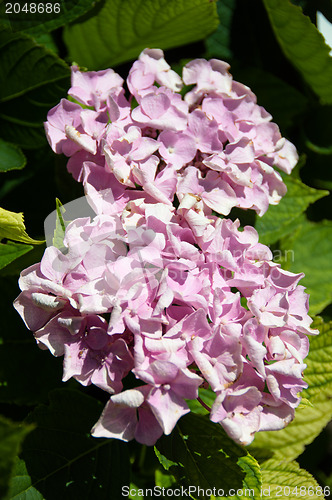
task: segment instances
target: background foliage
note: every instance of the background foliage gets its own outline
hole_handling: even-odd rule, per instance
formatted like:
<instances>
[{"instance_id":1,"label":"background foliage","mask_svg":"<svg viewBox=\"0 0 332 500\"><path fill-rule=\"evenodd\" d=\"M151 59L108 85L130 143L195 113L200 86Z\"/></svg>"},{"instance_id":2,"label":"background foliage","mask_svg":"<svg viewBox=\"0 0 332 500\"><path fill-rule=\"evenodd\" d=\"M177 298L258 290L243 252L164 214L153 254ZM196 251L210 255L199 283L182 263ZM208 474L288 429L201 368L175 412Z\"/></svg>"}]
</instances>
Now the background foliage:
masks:
<instances>
[{"instance_id":1,"label":"background foliage","mask_svg":"<svg viewBox=\"0 0 332 500\"><path fill-rule=\"evenodd\" d=\"M332 416L332 196L332 58L322 36L315 27L318 9L332 22L332 4L329 0L151 0L72 0L59 2L61 9L59 15L5 16L5 2L0 3L0 165L0 313L0 494L0 498L21 500L86 499L121 499L121 486L131 484L138 488L158 486L168 488L181 484L224 488L252 488L258 500L262 488L270 488L270 498L277 498L277 485L312 488L314 498L327 498L328 486L332 487L332 438L327 426ZM104 393L96 388L83 388L74 381L61 383L61 361L40 350L12 307L12 302L19 292L17 281L20 270L40 260L44 248L43 223L47 215L54 210L57 197L64 203L82 195L81 188L65 170L65 159L54 155L47 143L43 128L47 112L67 93L72 61L89 69L113 67L125 78L131 63L146 46L166 49L166 60L178 69L185 60L198 57L214 57L228 60L235 79L247 84L258 95L258 102L269 111L285 136L295 143L301 155L300 162L290 178L284 177L289 191L279 206L270 208L261 219L251 211L232 210L231 217L256 226L262 243L269 244L285 269L306 274L303 282L310 294L310 313L319 316L315 321L322 334L312 339L305 378L309 384L294 422L283 431L259 433L248 450L234 444L218 426L209 422L202 407L192 404L193 413L181 419L172 436L158 440L155 450L132 443L90 438L89 430L98 417L105 401ZM202 391L201 398L208 402L210 393ZM299 498L294 491L286 498Z\"/></svg>"}]
</instances>

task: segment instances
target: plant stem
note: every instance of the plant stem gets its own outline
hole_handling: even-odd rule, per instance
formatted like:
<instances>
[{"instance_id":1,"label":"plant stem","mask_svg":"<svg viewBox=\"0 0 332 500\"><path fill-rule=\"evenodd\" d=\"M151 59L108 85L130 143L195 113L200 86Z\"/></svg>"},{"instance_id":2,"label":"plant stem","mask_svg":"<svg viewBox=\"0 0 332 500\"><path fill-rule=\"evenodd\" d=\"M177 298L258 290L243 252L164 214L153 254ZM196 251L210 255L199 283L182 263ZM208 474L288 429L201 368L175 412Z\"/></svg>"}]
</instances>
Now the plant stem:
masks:
<instances>
[{"instance_id":1,"label":"plant stem","mask_svg":"<svg viewBox=\"0 0 332 500\"><path fill-rule=\"evenodd\" d=\"M197 397L197 401L209 412L211 412L211 408L205 403L204 402L200 397Z\"/></svg>"}]
</instances>

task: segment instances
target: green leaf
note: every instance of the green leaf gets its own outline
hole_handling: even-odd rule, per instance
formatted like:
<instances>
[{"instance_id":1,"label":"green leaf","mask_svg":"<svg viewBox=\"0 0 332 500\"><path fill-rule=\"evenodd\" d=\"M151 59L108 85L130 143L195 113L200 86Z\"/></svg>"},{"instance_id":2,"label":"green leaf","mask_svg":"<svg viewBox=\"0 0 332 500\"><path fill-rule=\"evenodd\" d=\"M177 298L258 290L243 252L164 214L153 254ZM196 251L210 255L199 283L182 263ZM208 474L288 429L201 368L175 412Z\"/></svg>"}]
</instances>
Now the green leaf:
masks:
<instances>
[{"instance_id":1,"label":"green leaf","mask_svg":"<svg viewBox=\"0 0 332 500\"><path fill-rule=\"evenodd\" d=\"M11 473L15 462L15 458L20 450L21 444L26 435L33 430L34 426L32 425L24 425L12 422L0 416L0 498L5 498L8 489Z\"/></svg>"},{"instance_id":2,"label":"green leaf","mask_svg":"<svg viewBox=\"0 0 332 500\"><path fill-rule=\"evenodd\" d=\"M26 229L23 220L23 213L17 213L13 212L0 208L0 240L4 238L24 243L33 244L41 244L45 242L43 241L35 240L29 237L25 230Z\"/></svg>"},{"instance_id":3,"label":"green leaf","mask_svg":"<svg viewBox=\"0 0 332 500\"><path fill-rule=\"evenodd\" d=\"M37 124L31 120L27 122L24 121L19 118L17 121L10 114L2 113L4 106L1 106L0 117L0 135L10 142L16 143L16 144L25 149L38 149L47 144L47 142L43 125L41 121ZM45 108L45 115L44 119L46 119L46 114L50 107L47 107L47 111ZM19 102L22 99L18 99Z\"/></svg>"},{"instance_id":4,"label":"green leaf","mask_svg":"<svg viewBox=\"0 0 332 500\"><path fill-rule=\"evenodd\" d=\"M26 164L26 159L20 148L3 140L0 137L0 172L6 172L12 170L22 169Z\"/></svg>"},{"instance_id":5,"label":"green leaf","mask_svg":"<svg viewBox=\"0 0 332 500\"><path fill-rule=\"evenodd\" d=\"M261 218L257 217L255 227L259 234L260 242L266 244L271 244L293 231L300 221L299 217L308 207L312 203L323 197L328 195L329 191L317 190L306 185L297 179L283 174L283 179L287 187L287 193L277 206L270 206L268 211Z\"/></svg>"},{"instance_id":6,"label":"green leaf","mask_svg":"<svg viewBox=\"0 0 332 500\"><path fill-rule=\"evenodd\" d=\"M176 482L175 477L170 474L166 473L166 472L159 469L156 469L155 474L155 484L160 487L163 488L169 488L173 486Z\"/></svg>"},{"instance_id":7,"label":"green leaf","mask_svg":"<svg viewBox=\"0 0 332 500\"><path fill-rule=\"evenodd\" d=\"M168 458L161 453L158 448L160 444L159 442L154 448L155 453L162 466L163 466L166 471L167 471L173 466L177 466L180 464L176 461L174 461ZM161 446L161 449L163 449L163 443Z\"/></svg>"},{"instance_id":8,"label":"green leaf","mask_svg":"<svg viewBox=\"0 0 332 500\"><path fill-rule=\"evenodd\" d=\"M24 244L14 243L10 241L6 243L0 243L0 270L6 266L20 257L33 249L33 246Z\"/></svg>"},{"instance_id":9,"label":"green leaf","mask_svg":"<svg viewBox=\"0 0 332 500\"><path fill-rule=\"evenodd\" d=\"M332 221L324 221L316 223L305 220L300 224L293 234L281 240L281 250L290 252L294 258L288 259L285 263L284 267L294 273L305 273L305 277L301 280L301 284L307 288L307 292L310 296L310 313L312 316L320 313L326 306L332 302L332 271L331 267L332 255Z\"/></svg>"},{"instance_id":10,"label":"green leaf","mask_svg":"<svg viewBox=\"0 0 332 500\"><path fill-rule=\"evenodd\" d=\"M64 33L64 39L69 51L69 58L77 63L90 69L99 69L113 66L137 57L145 47L157 47L164 49L186 44L202 39L218 27L218 19L215 2L207 0L106 0L103 4L98 4L94 15L86 20L78 22L66 27Z\"/></svg>"},{"instance_id":11,"label":"green leaf","mask_svg":"<svg viewBox=\"0 0 332 500\"><path fill-rule=\"evenodd\" d=\"M226 434L221 427L213 423L205 416L190 414L180 419L176 428L169 437L164 437L157 441L155 446L157 456L163 466L171 472L182 484L204 489L214 488L224 491L226 498L232 488L236 490L244 488L253 490L251 498L258 499L260 494L261 479L259 466L255 459L243 448L239 446L231 439ZM193 498L208 498L199 495ZM231 498L241 498L236 495Z\"/></svg>"},{"instance_id":12,"label":"green leaf","mask_svg":"<svg viewBox=\"0 0 332 500\"><path fill-rule=\"evenodd\" d=\"M278 498L290 500L298 500L299 498L312 499L324 499L323 489L309 473L305 470L300 468L296 462L282 462L272 459L262 463L262 498Z\"/></svg>"},{"instance_id":13,"label":"green leaf","mask_svg":"<svg viewBox=\"0 0 332 500\"><path fill-rule=\"evenodd\" d=\"M29 422L35 423L37 427L25 440L22 452L22 456L31 477L31 485L39 490L47 500L90 498L96 500L121 498L122 485L129 485L130 462L126 443L116 440L92 438L89 433L93 425L98 419L102 409L102 404L97 400L78 391L66 389L59 389L50 393L50 406L40 405L28 418Z\"/></svg>"},{"instance_id":14,"label":"green leaf","mask_svg":"<svg viewBox=\"0 0 332 500\"><path fill-rule=\"evenodd\" d=\"M213 57L228 60L232 58L231 41L231 28L233 16L236 5L236 0L217 0L217 10L220 23L216 31L205 40L207 50L209 57Z\"/></svg>"},{"instance_id":15,"label":"green leaf","mask_svg":"<svg viewBox=\"0 0 332 500\"><path fill-rule=\"evenodd\" d=\"M310 402L315 404L316 398L325 394L327 399L331 395L332 387L332 322L324 323L321 318L316 318L313 324L313 328L318 328L320 332L319 335L310 337L310 347L309 354L305 361L307 365L305 372L305 380L309 386L302 394L304 398L308 398Z\"/></svg>"},{"instance_id":16,"label":"green leaf","mask_svg":"<svg viewBox=\"0 0 332 500\"><path fill-rule=\"evenodd\" d=\"M313 441L332 418L332 401L331 397L332 379L332 322L326 324L318 317L312 326L321 330L319 335L310 337L310 347L309 354L305 360L307 367L304 373L304 378L310 387L301 393L302 398L302 407L299 406L295 413L295 420L284 429L276 432L269 431L257 433L253 443L248 449L258 458L266 458L272 451L275 458L292 460L301 454L306 446ZM303 405L307 399L308 403Z\"/></svg>"},{"instance_id":17,"label":"green leaf","mask_svg":"<svg viewBox=\"0 0 332 500\"><path fill-rule=\"evenodd\" d=\"M0 277L7 276L11 276L15 277L19 276L21 271L29 267L37 262L40 262L43 256L45 249L45 245L38 245L32 246L24 244L7 241L7 244L0 243L0 248L4 248L2 247L5 246L4 251L6 259L10 257L11 261L3 267L0 266ZM21 250L19 254L12 255L11 250L14 247ZM10 255L6 255L5 251L10 251ZM0 254L1 256L1 249Z\"/></svg>"},{"instance_id":18,"label":"green leaf","mask_svg":"<svg viewBox=\"0 0 332 500\"><path fill-rule=\"evenodd\" d=\"M31 478L28 473L24 460L17 459L13 471L9 489L8 498L18 500L44 500L44 496L31 485Z\"/></svg>"},{"instance_id":19,"label":"green leaf","mask_svg":"<svg viewBox=\"0 0 332 500\"><path fill-rule=\"evenodd\" d=\"M17 34L10 33L6 30L0 29L0 64L2 68L0 75L0 101L7 101L26 93L31 90L42 87L68 78L69 74L69 68L65 63L52 52L39 45L30 37L21 33Z\"/></svg>"},{"instance_id":20,"label":"green leaf","mask_svg":"<svg viewBox=\"0 0 332 500\"><path fill-rule=\"evenodd\" d=\"M331 48L326 45L323 37L308 17L303 14L301 8L294 5L288 0L263 0L266 9L275 35L285 55L299 72L307 83L319 97L322 103L332 103L332 89L331 85L332 75L332 59L329 54Z\"/></svg>"},{"instance_id":21,"label":"green leaf","mask_svg":"<svg viewBox=\"0 0 332 500\"><path fill-rule=\"evenodd\" d=\"M14 34L0 28L0 65L2 69L0 75L0 102L2 102L0 110L0 136L7 141L28 149L37 149L47 144L43 124L46 119L47 113L66 93L70 84L70 71L68 66L53 52L47 49L42 45L37 44L35 40L27 35L19 33Z\"/></svg>"},{"instance_id":22,"label":"green leaf","mask_svg":"<svg viewBox=\"0 0 332 500\"><path fill-rule=\"evenodd\" d=\"M57 0L57 2L48 3L48 5L52 5L52 12L45 12L47 3L43 4L44 8L44 12L38 12L38 10L34 13L26 13L22 12L21 15L13 14L11 15L5 14L5 2L0 4L0 19L6 19L6 26L10 27L12 31L23 31L34 34L44 33L52 31L73 21L93 8L98 0ZM54 7L55 5L59 6L55 12ZM43 10L40 6L39 11ZM21 3L21 7L25 4ZM31 10L31 6L27 8Z\"/></svg>"},{"instance_id":23,"label":"green leaf","mask_svg":"<svg viewBox=\"0 0 332 500\"><path fill-rule=\"evenodd\" d=\"M56 226L54 231L53 242L53 246L54 246L60 249L63 248L63 241L65 233L66 227L68 223L64 220L63 215L66 211L59 199L56 199Z\"/></svg>"}]
</instances>

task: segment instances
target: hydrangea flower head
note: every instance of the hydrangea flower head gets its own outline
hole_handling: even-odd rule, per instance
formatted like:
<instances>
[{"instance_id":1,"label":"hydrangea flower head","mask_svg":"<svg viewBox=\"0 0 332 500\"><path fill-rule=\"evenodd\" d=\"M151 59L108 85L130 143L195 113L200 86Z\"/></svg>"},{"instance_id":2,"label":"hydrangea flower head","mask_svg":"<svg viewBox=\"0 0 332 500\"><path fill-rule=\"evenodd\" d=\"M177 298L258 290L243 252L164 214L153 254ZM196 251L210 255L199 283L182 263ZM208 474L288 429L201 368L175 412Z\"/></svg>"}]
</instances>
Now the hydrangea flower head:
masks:
<instances>
[{"instance_id":1,"label":"hydrangea flower head","mask_svg":"<svg viewBox=\"0 0 332 500\"><path fill-rule=\"evenodd\" d=\"M98 171L100 166L112 174L108 180L110 189L117 191L121 187L123 191L137 187L151 195L157 201L173 203L177 198L180 203L190 195L196 196L195 208L209 215L214 211L227 216L234 206L254 210L262 216L271 204L278 204L287 189L275 167L289 174L297 162L298 157L295 147L281 135L278 126L271 121L272 116L256 103L256 97L249 88L233 80L227 63L214 59L209 61L197 59L188 63L183 69L183 79L169 67L160 49L145 49L131 68L127 80L129 94L125 95L122 78L111 70L81 73L76 66L72 68L72 86L67 93L79 103L91 108L87 110L65 99L49 112L45 127L50 145L55 152L69 156L68 169L77 179L84 182L84 164L89 161L89 168ZM183 83L194 87L182 97L180 93ZM167 178L167 190L163 186Z\"/></svg>"},{"instance_id":2,"label":"hydrangea flower head","mask_svg":"<svg viewBox=\"0 0 332 500\"><path fill-rule=\"evenodd\" d=\"M93 435L129 440L133 438L150 446L163 433L170 434L178 419L190 411L187 402L198 397L198 387L209 386L216 396L209 416L212 421L220 423L233 439L243 444L250 443L257 431L282 428L294 417L294 409L300 401L298 393L306 386L302 378L308 347L308 335L317 333L310 326L307 297L299 281L303 277L283 270L272 262L270 249L259 243L256 231L248 226L240 231L239 222L215 217L205 220L197 232L193 209L175 209L171 206L141 198L129 201L122 212L74 220L67 226L64 241L64 253L52 246L47 248L41 262L23 271L20 280L21 293L14 304L41 348L48 348L54 356L64 356L63 381L73 377L83 385L93 384L110 393L110 400L93 430ZM130 372L137 379L139 387L123 390L123 381Z\"/></svg>"},{"instance_id":3,"label":"hydrangea flower head","mask_svg":"<svg viewBox=\"0 0 332 500\"><path fill-rule=\"evenodd\" d=\"M21 292L14 304L26 325L32 331L40 348L49 350L55 356L63 356L63 381L73 378L84 386L92 384L109 393L110 398L92 432L95 437L109 437L151 445L163 434L169 435L179 419L190 411L188 400L199 399L199 389L208 387L214 396L209 415L238 443L249 444L258 431L281 429L292 420L304 387L303 372L309 347L308 336L319 333L310 327L312 321L308 314L308 297L299 282L304 275L285 271L273 261L270 249L259 243L256 229L214 214L228 215L233 207L252 209L262 216L271 204L277 204L287 189L275 167L289 174L297 161L296 148L281 135L271 116L260 106L249 88L233 80L227 62L197 59L184 66L182 79L167 63L160 49L145 49L132 67L127 78L128 94L123 88L123 79L112 70L81 73L77 67L72 68L71 100L64 99L49 112L45 130L52 149L69 157L67 168L84 186L87 199L96 216L73 219L66 227L62 250L49 245L40 262L23 271L19 281ZM184 84L193 87L183 96L180 92Z\"/></svg>"}]
</instances>

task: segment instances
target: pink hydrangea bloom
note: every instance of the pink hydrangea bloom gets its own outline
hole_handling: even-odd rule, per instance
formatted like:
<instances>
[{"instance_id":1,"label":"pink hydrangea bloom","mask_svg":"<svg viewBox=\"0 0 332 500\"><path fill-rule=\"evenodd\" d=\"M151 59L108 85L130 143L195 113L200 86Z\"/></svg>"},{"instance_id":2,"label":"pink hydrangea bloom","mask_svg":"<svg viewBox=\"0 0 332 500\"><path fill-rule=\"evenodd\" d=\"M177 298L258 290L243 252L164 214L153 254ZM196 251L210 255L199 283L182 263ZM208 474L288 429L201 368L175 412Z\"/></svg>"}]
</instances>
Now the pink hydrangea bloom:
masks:
<instances>
[{"instance_id":1,"label":"pink hydrangea bloom","mask_svg":"<svg viewBox=\"0 0 332 500\"><path fill-rule=\"evenodd\" d=\"M220 424L233 439L242 444L249 444L257 431L281 429L291 421L300 399L299 392L307 386L303 379L304 361L309 349L308 335L316 334L308 314L308 297L299 282L304 275L285 271L273 261L270 249L259 243L257 231L249 226L240 229L240 222L216 217L213 211L226 216L234 206L254 210L260 215L282 198L287 190L275 166L289 175L298 160L296 148L281 135L270 114L256 102L256 97L248 87L233 80L227 62L197 59L184 66L183 79L169 67L160 49L145 49L131 68L127 79L128 95L123 87L123 79L111 69L97 72L80 72L77 67L72 67L72 85L68 93L74 102L64 99L48 113L45 131L53 151L69 157L67 168L77 180L83 183L87 199L96 214L94 218L75 219L66 227L62 251L54 246L47 247L41 262L21 272L19 284L22 291L13 304L42 349L49 349L54 356L63 356L63 381L73 377L83 385L93 384L110 394L110 399L92 432L95 437L109 437L151 445L163 434L170 434L179 419L190 411L187 401L198 398L200 387L210 387L215 396L209 419ZM130 374L137 379L139 387L123 389L123 381ZM182 97L180 93L183 83L194 87Z\"/></svg>"},{"instance_id":2,"label":"pink hydrangea bloom","mask_svg":"<svg viewBox=\"0 0 332 500\"><path fill-rule=\"evenodd\" d=\"M214 59L207 61L199 58L190 62L183 68L183 79L169 67L160 49L145 49L129 71L127 83L130 94L125 96L122 78L110 69L97 72L80 72L76 66L72 68L72 85L68 94L82 104L91 108L83 110L78 104L63 99L60 104L49 112L45 128L50 145L55 152L69 155L68 170L89 189L84 179L84 164L88 161L90 171L95 165L96 173L102 167L113 175L108 177L109 189L117 192L121 183L127 191L137 187L159 202L172 204L177 199L186 206L190 195L195 209L208 216L214 211L227 216L233 207L256 210L262 216L271 204L277 205L286 192L286 186L275 167L289 174L297 162L298 157L295 147L281 135L270 114L256 102L256 97L248 87L233 80L227 63ZM194 86L183 98L180 93L183 83ZM90 178L90 184L98 184L97 175Z\"/></svg>"},{"instance_id":3,"label":"pink hydrangea bloom","mask_svg":"<svg viewBox=\"0 0 332 500\"><path fill-rule=\"evenodd\" d=\"M269 429L280 429L293 419L295 408L300 400L298 393L306 386L302 376L309 345L307 335L316 334L310 327L307 294L298 283L302 276L283 271L278 264L273 263L270 250L258 242L257 231L248 225L241 232L238 221L201 216L197 222L197 213L191 208L174 209L171 205L156 202L137 193L123 206L105 201L100 205L99 192L90 192L90 200L95 207L114 207L94 217L74 220L67 226L63 243L65 251L49 246L40 262L22 272L20 280L21 293L15 302L15 307L34 334L39 346L57 356L64 356L63 381L73 377L83 385L94 384L111 394L110 400L93 429L93 436L113 437L127 441L134 438L141 443L151 445L163 434L171 433L178 419L190 411L186 400L197 399L199 386L208 385L215 394L210 416L212 421L220 423L231 437L241 444L249 444L257 431ZM131 372L140 386L122 392L123 380Z\"/></svg>"}]
</instances>

